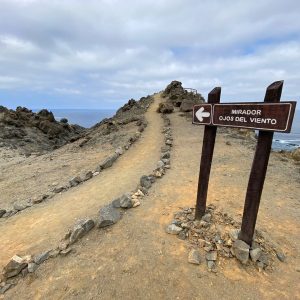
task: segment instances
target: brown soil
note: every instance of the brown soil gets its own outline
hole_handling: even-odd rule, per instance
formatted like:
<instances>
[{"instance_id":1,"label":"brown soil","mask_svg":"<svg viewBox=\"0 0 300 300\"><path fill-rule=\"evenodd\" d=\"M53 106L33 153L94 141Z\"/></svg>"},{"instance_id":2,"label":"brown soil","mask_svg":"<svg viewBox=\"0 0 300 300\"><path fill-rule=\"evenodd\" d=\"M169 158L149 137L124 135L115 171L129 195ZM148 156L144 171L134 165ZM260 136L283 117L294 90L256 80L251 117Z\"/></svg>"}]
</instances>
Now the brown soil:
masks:
<instances>
[{"instance_id":1,"label":"brown soil","mask_svg":"<svg viewBox=\"0 0 300 300\"><path fill-rule=\"evenodd\" d=\"M123 146L132 135L136 132L137 128L134 122L126 125L117 132L98 140L96 144L83 147L79 146L83 139L81 139L71 144L68 144L59 149L40 156L32 155L31 157L25 158L14 151L1 150L0 154L2 158L0 165L1 169L0 182L1 197L0 200L0 208L5 209L12 208L13 203L32 199L33 197L51 193L54 188L67 185L72 178L79 175L84 175L89 171L95 170L98 165L119 146ZM117 141L114 140L117 135Z\"/></svg>"},{"instance_id":2,"label":"brown soil","mask_svg":"<svg viewBox=\"0 0 300 300\"><path fill-rule=\"evenodd\" d=\"M171 170L153 186L148 196L144 198L140 207L128 211L120 222L111 228L104 230L95 229L75 246L76 254L49 260L38 269L34 275L27 277L5 294L4 299L300 299L299 282L300 278L299 231L299 167L291 161L282 161L278 155L272 153L257 222L257 228L279 245L287 256L285 264L278 261L273 272L259 272L253 268L247 268L232 260L219 265L217 274L208 272L204 262L199 266L188 264L187 259L190 244L164 232L165 227L173 218L173 213L185 206L193 206L195 202L203 128L194 126L176 113L171 115L174 140L171 163ZM77 217L95 216L98 207L122 193L134 188L140 176L152 170L158 160L162 137L160 130L162 123L159 115L155 112L158 98L146 116L149 124L142 139L119 160L113 167L94 179L77 188L71 190L54 200L30 209L23 213L0 223L1 241L0 261L2 265L15 253L34 253L48 248L58 240ZM208 202L227 212L237 220L241 220L245 193L254 150L242 140L219 134L217 138L208 197ZM230 145L225 144L230 139Z\"/></svg>"}]
</instances>

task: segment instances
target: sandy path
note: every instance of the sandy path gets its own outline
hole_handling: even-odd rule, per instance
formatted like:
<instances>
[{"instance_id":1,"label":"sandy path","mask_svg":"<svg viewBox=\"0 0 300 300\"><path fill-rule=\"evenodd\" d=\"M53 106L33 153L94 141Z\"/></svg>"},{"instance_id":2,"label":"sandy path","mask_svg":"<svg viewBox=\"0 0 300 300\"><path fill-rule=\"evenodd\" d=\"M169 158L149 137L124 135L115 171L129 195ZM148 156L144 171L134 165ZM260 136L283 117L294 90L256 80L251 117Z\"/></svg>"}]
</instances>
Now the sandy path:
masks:
<instances>
[{"instance_id":1,"label":"sandy path","mask_svg":"<svg viewBox=\"0 0 300 300\"><path fill-rule=\"evenodd\" d=\"M183 206L194 206L195 202L202 137L202 128L193 126L182 118L171 115L175 138L171 162L171 170L159 181L154 186L139 208L129 210L124 218L116 225L106 230L95 230L76 244L76 253L67 257L50 260L40 267L33 277L28 277L15 288L7 293L7 299L19 299L21 291L27 290L24 299L179 299L299 299L299 257L299 239L299 185L296 181L299 170L290 162L281 162L276 155L272 155L257 225L271 235L284 249L288 256L286 264L278 262L274 272L265 274L243 267L233 260L219 267L217 274L209 273L204 262L199 266L187 264L188 244L164 232L164 228L172 219L173 213ZM253 151L242 145L240 140L231 139L232 146L226 145L226 138L218 135L210 185L208 202L224 208L238 220L240 219ZM289 205L283 205L285 199Z\"/></svg>"},{"instance_id":2,"label":"sandy path","mask_svg":"<svg viewBox=\"0 0 300 300\"><path fill-rule=\"evenodd\" d=\"M86 216L95 216L99 208L124 193L133 190L137 185L141 176L150 173L155 167L160 155L160 148L163 142L163 135L161 134L162 122L161 116L155 112L160 96L156 96L154 104L151 105L146 115L148 122L148 126L145 130L140 140L131 147L129 151L125 152L111 168L106 170L98 176L80 186L60 195L58 195L50 201L32 207L17 215L6 220L2 219L0 222L0 234L1 238L0 251L0 266L2 266L15 254L37 253L57 244L69 227L73 225L77 219Z\"/></svg>"}]
</instances>

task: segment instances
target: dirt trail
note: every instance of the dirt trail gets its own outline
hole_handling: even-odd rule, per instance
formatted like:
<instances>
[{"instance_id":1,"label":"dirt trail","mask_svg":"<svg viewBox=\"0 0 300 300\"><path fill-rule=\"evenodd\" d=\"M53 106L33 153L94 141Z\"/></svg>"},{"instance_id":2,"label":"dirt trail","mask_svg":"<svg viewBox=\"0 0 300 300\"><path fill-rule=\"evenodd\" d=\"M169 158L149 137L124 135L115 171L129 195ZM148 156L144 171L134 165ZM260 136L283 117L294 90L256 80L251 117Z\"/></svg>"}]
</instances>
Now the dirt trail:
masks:
<instances>
[{"instance_id":1,"label":"dirt trail","mask_svg":"<svg viewBox=\"0 0 300 300\"><path fill-rule=\"evenodd\" d=\"M154 102L150 107L146 115L148 126L143 133L141 139L137 142L119 158L112 168L105 170L98 176L83 184L67 192L57 196L49 201L32 207L8 219L2 219L0 222L0 234L1 238L0 251L0 266L2 266L15 254L37 253L49 249L49 247L56 245L70 227L75 223L76 219L86 216L95 216L99 208L124 193L133 190L137 185L141 176L150 173L155 167L160 155L160 148L163 142L163 135L161 134L162 122L161 116L155 112L160 97L157 95Z\"/></svg>"},{"instance_id":2,"label":"dirt trail","mask_svg":"<svg viewBox=\"0 0 300 300\"><path fill-rule=\"evenodd\" d=\"M187 256L189 249L187 242L165 233L165 226L173 219L173 213L183 206L194 206L195 202L203 128L194 126L174 114L171 117L174 130L174 144L171 161L171 170L153 186L148 196L144 198L140 207L129 211L119 223L105 230L94 230L75 245L76 253L64 258L49 260L38 269L33 277L28 277L15 288L7 292L6 299L19 299L23 290L22 299L179 299L299 299L299 242L299 182L299 168L291 162L284 162L272 154L258 219L258 226L268 233L284 250L287 255L287 263L277 262L275 272L261 273L253 269L245 268L234 260L218 266L217 274L208 272L204 260L200 266L187 264ZM231 145L227 145L225 136L218 135L211 178L208 201L220 207L240 220L253 151L242 144L240 140L231 139Z\"/></svg>"}]
</instances>

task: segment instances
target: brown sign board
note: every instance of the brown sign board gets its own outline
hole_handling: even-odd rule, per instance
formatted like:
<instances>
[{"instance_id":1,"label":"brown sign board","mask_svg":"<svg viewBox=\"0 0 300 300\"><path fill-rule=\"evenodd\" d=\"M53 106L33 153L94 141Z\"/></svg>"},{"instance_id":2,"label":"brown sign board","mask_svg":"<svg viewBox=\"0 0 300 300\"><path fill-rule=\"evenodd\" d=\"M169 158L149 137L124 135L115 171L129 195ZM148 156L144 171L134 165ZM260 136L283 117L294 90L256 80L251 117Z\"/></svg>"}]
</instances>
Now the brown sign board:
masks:
<instances>
[{"instance_id":1,"label":"brown sign board","mask_svg":"<svg viewBox=\"0 0 300 300\"><path fill-rule=\"evenodd\" d=\"M258 130L267 131L290 132L296 105L296 101L289 101L291 102L268 103L255 103L257 102L244 103L206 104L194 106L193 115L193 124L219 126L254 129Z\"/></svg>"}]
</instances>

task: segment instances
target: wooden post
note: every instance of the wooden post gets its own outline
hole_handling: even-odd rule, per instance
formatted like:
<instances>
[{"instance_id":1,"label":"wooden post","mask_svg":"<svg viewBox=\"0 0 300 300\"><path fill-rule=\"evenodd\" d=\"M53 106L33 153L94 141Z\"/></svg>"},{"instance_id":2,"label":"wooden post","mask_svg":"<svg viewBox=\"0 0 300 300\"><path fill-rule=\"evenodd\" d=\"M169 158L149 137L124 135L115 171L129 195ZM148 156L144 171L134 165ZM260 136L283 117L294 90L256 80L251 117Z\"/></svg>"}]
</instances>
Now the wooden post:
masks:
<instances>
[{"instance_id":1,"label":"wooden post","mask_svg":"<svg viewBox=\"0 0 300 300\"><path fill-rule=\"evenodd\" d=\"M259 133L256 150L249 179L245 202L242 222L241 231L238 237L249 245L251 245L255 228L256 221L262 192L265 178L272 144L273 136L273 132L259 131ZM273 83L267 88L264 101L267 103L280 102L281 94L282 93L283 81L278 81Z\"/></svg>"},{"instance_id":2,"label":"wooden post","mask_svg":"<svg viewBox=\"0 0 300 300\"><path fill-rule=\"evenodd\" d=\"M197 199L195 217L196 219L200 219L205 214L206 206L207 195L211 165L213 156L217 126L212 126L206 125L204 130L204 134L201 159L198 186ZM221 91L221 87L215 87L208 95L208 104L216 103L220 103Z\"/></svg>"}]
</instances>

